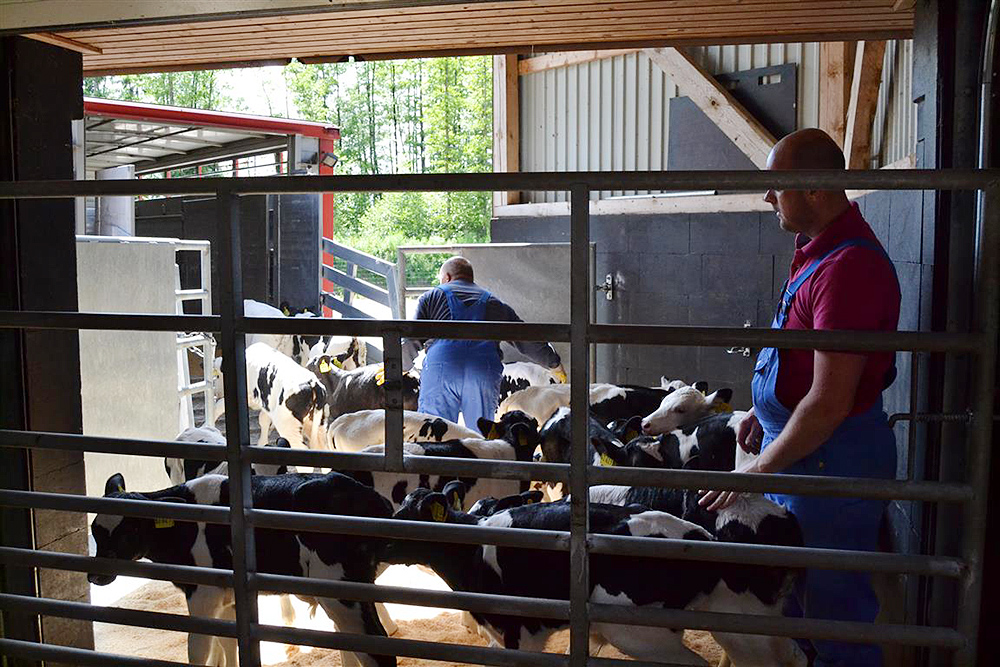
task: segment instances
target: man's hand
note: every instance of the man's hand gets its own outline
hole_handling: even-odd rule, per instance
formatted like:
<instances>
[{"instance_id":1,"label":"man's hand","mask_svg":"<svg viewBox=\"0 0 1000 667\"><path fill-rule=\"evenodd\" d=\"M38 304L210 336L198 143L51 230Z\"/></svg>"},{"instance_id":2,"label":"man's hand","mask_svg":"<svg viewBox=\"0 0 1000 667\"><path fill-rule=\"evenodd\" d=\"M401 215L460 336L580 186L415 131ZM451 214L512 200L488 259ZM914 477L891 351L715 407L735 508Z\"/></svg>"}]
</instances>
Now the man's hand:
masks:
<instances>
[{"instance_id":1,"label":"man's hand","mask_svg":"<svg viewBox=\"0 0 1000 667\"><path fill-rule=\"evenodd\" d=\"M557 367L550 369L550 371L555 379L560 383L565 384L567 381L567 375L565 371L564 366L560 363Z\"/></svg>"},{"instance_id":2,"label":"man's hand","mask_svg":"<svg viewBox=\"0 0 1000 667\"><path fill-rule=\"evenodd\" d=\"M709 511L715 512L723 510L745 493L734 491L703 490L699 492L699 505ZM755 457L733 472L744 473L759 473L764 472L758 468L758 461Z\"/></svg>"},{"instance_id":3,"label":"man's hand","mask_svg":"<svg viewBox=\"0 0 1000 667\"><path fill-rule=\"evenodd\" d=\"M740 422L737 429L737 444L746 452L755 454L759 453L763 435L763 431L758 419L756 418L754 409L752 408Z\"/></svg>"}]
</instances>

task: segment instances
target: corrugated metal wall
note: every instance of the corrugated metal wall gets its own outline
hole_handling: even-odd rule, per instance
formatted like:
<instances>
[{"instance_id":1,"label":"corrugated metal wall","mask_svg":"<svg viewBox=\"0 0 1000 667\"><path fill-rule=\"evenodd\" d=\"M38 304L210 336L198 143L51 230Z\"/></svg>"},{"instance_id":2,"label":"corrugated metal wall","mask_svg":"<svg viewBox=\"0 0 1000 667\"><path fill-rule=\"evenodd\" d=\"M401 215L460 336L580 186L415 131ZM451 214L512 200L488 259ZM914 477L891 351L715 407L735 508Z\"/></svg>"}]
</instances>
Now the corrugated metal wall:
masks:
<instances>
[{"instance_id":1,"label":"corrugated metal wall","mask_svg":"<svg viewBox=\"0 0 1000 667\"><path fill-rule=\"evenodd\" d=\"M667 164L669 113L669 99L678 96L678 90L671 80L641 52L522 76L520 93L521 131L521 171L620 170L660 170ZM816 126L819 114L819 43L798 44L736 45L693 48L689 50L707 71L717 74L790 63L798 64L798 102L797 115L799 127ZM914 141L914 108L910 94L912 42L890 42L887 48L885 74L876 117L874 146L882 147L876 167L911 154ZM526 199L527 203L566 201L565 193L529 192ZM645 193L616 191L593 194L593 198Z\"/></svg>"}]
</instances>

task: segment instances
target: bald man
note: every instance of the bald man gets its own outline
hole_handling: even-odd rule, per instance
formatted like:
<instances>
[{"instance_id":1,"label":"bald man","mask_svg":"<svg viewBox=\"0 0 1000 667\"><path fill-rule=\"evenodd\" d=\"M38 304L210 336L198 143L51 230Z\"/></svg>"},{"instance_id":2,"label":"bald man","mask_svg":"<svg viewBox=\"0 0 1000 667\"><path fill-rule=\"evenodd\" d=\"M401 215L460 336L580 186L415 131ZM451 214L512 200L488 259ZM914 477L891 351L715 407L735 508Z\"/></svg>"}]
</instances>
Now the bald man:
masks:
<instances>
[{"instance_id":1,"label":"bald man","mask_svg":"<svg viewBox=\"0 0 1000 667\"><path fill-rule=\"evenodd\" d=\"M761 452L739 471L745 472L894 479L897 447L882 406L882 393L895 377L893 352L860 353L764 348L758 355L752 385L754 406L738 429L737 442L744 450ZM842 190L768 191L764 198L774 208L781 228L795 235L795 252L772 328L811 330L855 330L896 331L901 294L893 265L870 227ZM887 503L882 501L773 495L768 497L788 507L801 523L806 547L878 551L878 528ZM799 605L788 612L811 618L873 622L878 611L878 602L864 573L809 570L795 597ZM845 169L844 156L837 144L822 130L808 129L789 134L774 146L767 161L768 170ZM882 665L880 647L815 640L816 667ZM728 506L738 493L710 491L702 493L701 504L715 510Z\"/></svg>"},{"instance_id":2,"label":"bald man","mask_svg":"<svg viewBox=\"0 0 1000 667\"><path fill-rule=\"evenodd\" d=\"M408 341L404 347L404 365L410 365L422 345L427 347L427 355L422 367L418 410L457 422L460 411L466 426L477 430L480 416L492 420L495 415L503 367L498 342L490 341L437 339L429 341ZM416 320L522 321L511 307L474 282L474 271L470 261L456 255L445 261L438 272L439 285L423 294L418 302ZM547 343L514 342L514 346L531 360L549 369L564 382L566 378L558 353Z\"/></svg>"}]
</instances>

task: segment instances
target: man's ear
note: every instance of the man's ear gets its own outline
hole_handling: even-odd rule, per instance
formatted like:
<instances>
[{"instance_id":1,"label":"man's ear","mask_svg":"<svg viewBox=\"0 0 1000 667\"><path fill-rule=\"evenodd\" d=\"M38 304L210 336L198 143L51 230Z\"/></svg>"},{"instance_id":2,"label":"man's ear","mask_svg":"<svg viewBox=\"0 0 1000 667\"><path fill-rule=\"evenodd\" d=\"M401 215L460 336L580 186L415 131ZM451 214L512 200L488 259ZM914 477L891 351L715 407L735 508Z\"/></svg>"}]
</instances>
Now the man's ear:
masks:
<instances>
[{"instance_id":1,"label":"man's ear","mask_svg":"<svg viewBox=\"0 0 1000 667\"><path fill-rule=\"evenodd\" d=\"M442 493L433 493L426 496L420 500L418 509L422 520L447 523L449 510L448 502L446 496Z\"/></svg>"},{"instance_id":2,"label":"man's ear","mask_svg":"<svg viewBox=\"0 0 1000 667\"><path fill-rule=\"evenodd\" d=\"M116 473L109 477L106 483L104 494L106 496L116 493L124 493L126 489L124 477L121 473Z\"/></svg>"}]
</instances>

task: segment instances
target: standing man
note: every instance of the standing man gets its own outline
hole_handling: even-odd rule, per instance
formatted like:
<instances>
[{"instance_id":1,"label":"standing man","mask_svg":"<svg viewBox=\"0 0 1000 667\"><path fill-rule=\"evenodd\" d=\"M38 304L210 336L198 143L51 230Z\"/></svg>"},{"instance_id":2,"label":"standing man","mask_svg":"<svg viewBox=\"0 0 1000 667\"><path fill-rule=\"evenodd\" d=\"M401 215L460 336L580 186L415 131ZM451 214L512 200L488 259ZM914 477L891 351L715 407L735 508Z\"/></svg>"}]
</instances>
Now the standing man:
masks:
<instances>
[{"instance_id":1,"label":"standing man","mask_svg":"<svg viewBox=\"0 0 1000 667\"><path fill-rule=\"evenodd\" d=\"M752 382L754 406L738 428L737 443L746 451L760 451L759 456L741 468L740 472L881 478L895 477L896 451L894 436L882 407L882 392L895 377L893 352L860 353L766 348L759 353ZM870 226L842 191L768 191L764 198L776 211L781 228L795 234L795 252L772 328L811 330L853 330L896 331L901 294L893 266ZM799 520L807 547L877 551L878 528L887 503L883 501L768 494L771 499L786 506ZM873 622L879 605L866 572L809 570L795 596L798 607L787 611L807 618ZM808 129L789 134L775 145L766 161L768 170L845 169L844 156L837 144L822 130ZM868 667L882 665L881 647L871 645L815 641L816 667ZM713 511L728 506L739 493L704 491L700 503Z\"/></svg>"},{"instance_id":2,"label":"standing man","mask_svg":"<svg viewBox=\"0 0 1000 667\"><path fill-rule=\"evenodd\" d=\"M461 411L466 426L477 429L479 417L494 419L503 368L498 341L436 339L428 341L407 340L404 350L404 366L410 365L422 345L426 343L427 355L422 367L418 410L456 422ZM466 258L455 256L444 262L438 273L439 285L425 292L419 299L416 315L417 320L500 321L518 322L522 321L512 308L475 283L473 267ZM565 382L566 376L558 355L548 343L516 342L514 347L533 361L551 370L560 382Z\"/></svg>"}]
</instances>

